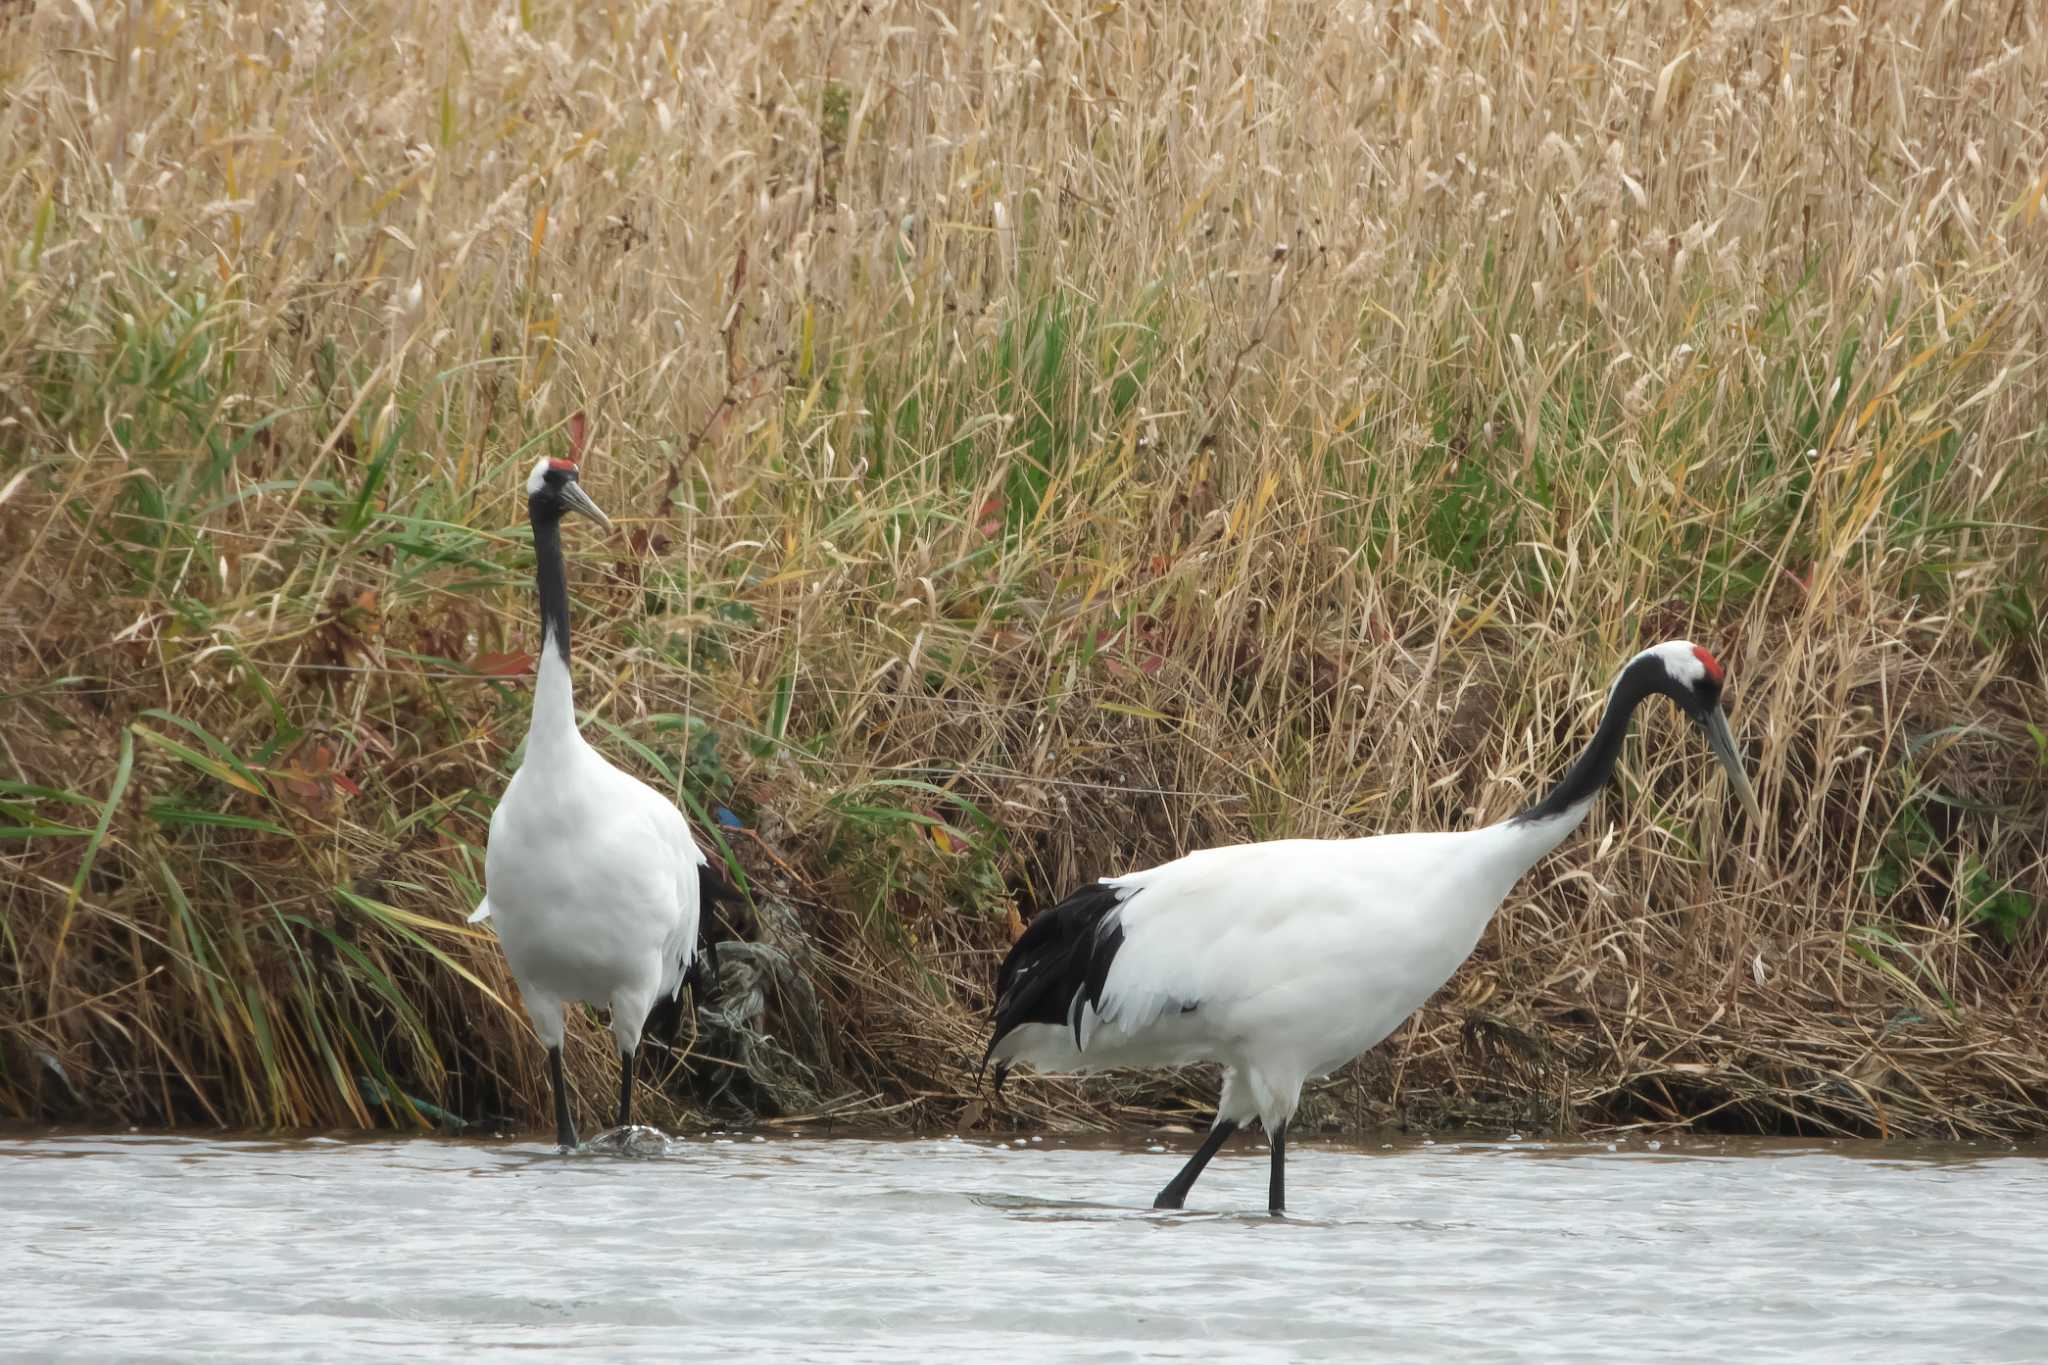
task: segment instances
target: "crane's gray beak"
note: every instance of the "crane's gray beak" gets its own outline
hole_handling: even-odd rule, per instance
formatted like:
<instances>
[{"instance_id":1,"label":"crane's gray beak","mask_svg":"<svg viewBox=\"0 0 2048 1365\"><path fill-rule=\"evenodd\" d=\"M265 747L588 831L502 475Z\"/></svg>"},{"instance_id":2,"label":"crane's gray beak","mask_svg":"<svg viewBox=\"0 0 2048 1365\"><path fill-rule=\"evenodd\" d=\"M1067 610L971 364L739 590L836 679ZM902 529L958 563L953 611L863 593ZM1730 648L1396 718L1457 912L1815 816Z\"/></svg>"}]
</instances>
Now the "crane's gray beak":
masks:
<instances>
[{"instance_id":1,"label":"crane's gray beak","mask_svg":"<svg viewBox=\"0 0 2048 1365\"><path fill-rule=\"evenodd\" d=\"M1752 821L1762 825L1762 815L1756 796L1743 768L1738 750L1723 709L1715 703L1699 719L1699 723L1715 756L1726 771L1730 782Z\"/></svg>"},{"instance_id":2,"label":"crane's gray beak","mask_svg":"<svg viewBox=\"0 0 2048 1365\"><path fill-rule=\"evenodd\" d=\"M596 522L607 532L613 529L611 521L582 488L579 482L572 479L562 483L562 497L570 508L587 516Z\"/></svg>"}]
</instances>

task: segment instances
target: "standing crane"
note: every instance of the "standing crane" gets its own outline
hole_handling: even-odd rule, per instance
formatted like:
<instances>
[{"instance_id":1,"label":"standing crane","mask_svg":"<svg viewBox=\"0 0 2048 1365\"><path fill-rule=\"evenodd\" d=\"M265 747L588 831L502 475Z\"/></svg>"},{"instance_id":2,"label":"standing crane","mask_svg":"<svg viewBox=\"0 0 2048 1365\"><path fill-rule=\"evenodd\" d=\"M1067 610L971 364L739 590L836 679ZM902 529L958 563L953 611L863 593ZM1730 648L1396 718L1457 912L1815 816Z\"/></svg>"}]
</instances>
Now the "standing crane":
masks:
<instances>
[{"instance_id":1,"label":"standing crane","mask_svg":"<svg viewBox=\"0 0 2048 1365\"><path fill-rule=\"evenodd\" d=\"M1001 964L986 1063L996 1062L996 1087L1018 1062L1058 1072L1221 1063L1222 1083L1215 1122L1200 1147L1154 1200L1154 1208L1179 1209L1209 1160L1239 1127L1256 1119L1271 1139L1269 1209L1284 1211L1285 1136L1305 1081L1327 1075L1382 1041L1452 976L1521 875L1577 829L1611 774L1635 708L1652 695L1668 696L1698 725L1753 821L1762 819L1720 702L1724 670L1708 651L1683 640L1647 648L1624 667L1611 687L1602 721L1586 750L1542 800L1501 823L1470 831L1399 833L1352 839L1267 841L1201 850L1155 867L1085 886L1034 919Z\"/></svg>"},{"instance_id":2,"label":"standing crane","mask_svg":"<svg viewBox=\"0 0 2048 1365\"><path fill-rule=\"evenodd\" d=\"M630 1125L636 1053L651 1010L678 999L686 982L701 989L698 947L700 912L738 894L709 864L673 802L606 760L581 736L572 699L568 595L560 529L567 512L581 513L609 531L611 523L580 485L583 416L573 417L570 457L541 457L524 485L534 545L541 626L541 649L524 757L493 814L486 853L486 896L469 920L492 920L538 1039L547 1050L558 1144L567 1152L578 1145L563 1068L564 1004L575 1000L607 1004L620 1058L618 1125Z\"/></svg>"}]
</instances>

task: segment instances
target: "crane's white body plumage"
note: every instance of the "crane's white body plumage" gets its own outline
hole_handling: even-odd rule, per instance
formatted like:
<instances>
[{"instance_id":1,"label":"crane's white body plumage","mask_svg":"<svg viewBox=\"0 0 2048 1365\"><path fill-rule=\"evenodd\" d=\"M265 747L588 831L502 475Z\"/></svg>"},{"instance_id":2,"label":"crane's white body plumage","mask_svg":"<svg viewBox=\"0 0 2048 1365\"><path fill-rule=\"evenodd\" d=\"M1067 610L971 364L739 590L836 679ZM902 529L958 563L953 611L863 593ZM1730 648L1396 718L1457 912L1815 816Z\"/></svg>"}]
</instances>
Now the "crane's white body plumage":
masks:
<instances>
[{"instance_id":1,"label":"crane's white body plumage","mask_svg":"<svg viewBox=\"0 0 2048 1365\"><path fill-rule=\"evenodd\" d=\"M544 1047L555 1048L563 1041L563 1005L578 1000L609 1006L615 1038L623 1056L637 1048L645 1019L656 1001L676 995L698 939L700 870L707 863L677 807L643 782L615 767L585 741L575 726L566 665L550 646L542 650L534 713L526 754L493 815L486 855L487 909L521 992L522 1002Z\"/></svg>"},{"instance_id":2,"label":"crane's white body plumage","mask_svg":"<svg viewBox=\"0 0 2048 1365\"><path fill-rule=\"evenodd\" d=\"M996 1043L993 1059L1055 1072L1219 1062L1224 1070L1218 1117L1243 1125L1256 1117L1270 1132L1294 1113L1304 1083L1329 1074L1383 1040L1452 976L1524 870L1571 832L1586 812L1584 806L1557 818L1519 825L1509 822L1469 832L1395 834L1344 840L1282 840L1202 850L1140 872L1101 880L1120 896L1098 933L1123 932L1097 1005L1082 997L1069 1024L1026 1023Z\"/></svg>"}]
</instances>

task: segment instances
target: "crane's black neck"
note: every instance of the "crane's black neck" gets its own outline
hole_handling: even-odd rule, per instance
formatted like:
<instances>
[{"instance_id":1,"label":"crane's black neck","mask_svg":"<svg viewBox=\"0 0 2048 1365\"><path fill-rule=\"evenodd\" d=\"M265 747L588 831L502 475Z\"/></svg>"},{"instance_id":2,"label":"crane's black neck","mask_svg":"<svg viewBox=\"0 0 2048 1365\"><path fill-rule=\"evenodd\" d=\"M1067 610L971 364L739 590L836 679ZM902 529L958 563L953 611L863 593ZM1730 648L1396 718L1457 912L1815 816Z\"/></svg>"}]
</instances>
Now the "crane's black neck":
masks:
<instances>
[{"instance_id":1,"label":"crane's black neck","mask_svg":"<svg viewBox=\"0 0 2048 1365\"><path fill-rule=\"evenodd\" d=\"M570 657L570 627L565 565L561 548L560 525L563 513L551 500L536 495L529 498L529 515L534 545L543 648L553 646L565 667Z\"/></svg>"},{"instance_id":2,"label":"crane's black neck","mask_svg":"<svg viewBox=\"0 0 2048 1365\"><path fill-rule=\"evenodd\" d=\"M1649 696L1669 689L1669 674L1659 659L1643 656L1625 669L1612 690L1600 724L1591 742L1560 780L1542 799L1513 818L1514 823L1535 822L1563 815L1591 800L1610 780L1636 707Z\"/></svg>"}]
</instances>

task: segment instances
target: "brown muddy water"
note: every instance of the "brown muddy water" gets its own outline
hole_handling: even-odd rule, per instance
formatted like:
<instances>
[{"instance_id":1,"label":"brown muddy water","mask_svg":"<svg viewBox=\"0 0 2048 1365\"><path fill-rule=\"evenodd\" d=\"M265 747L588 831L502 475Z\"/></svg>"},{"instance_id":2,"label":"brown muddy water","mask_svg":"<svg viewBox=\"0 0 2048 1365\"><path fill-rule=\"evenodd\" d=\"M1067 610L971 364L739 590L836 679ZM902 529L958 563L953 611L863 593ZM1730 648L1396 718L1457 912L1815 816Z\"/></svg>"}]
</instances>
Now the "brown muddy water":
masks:
<instances>
[{"instance_id":1,"label":"brown muddy water","mask_svg":"<svg viewBox=\"0 0 2048 1365\"><path fill-rule=\"evenodd\" d=\"M1239 1138L1211 1167L1182 1214L1147 1207L1191 1143L781 1137L706 1136L636 1156L587 1150L564 1158L538 1142L47 1136L0 1140L0 1357L35 1361L660 1359L905 1362L1446 1360L2048 1361L2048 1158L1995 1148L1751 1142L1290 1144L1288 1219L1265 1217L1266 1159L1256 1139Z\"/></svg>"}]
</instances>

